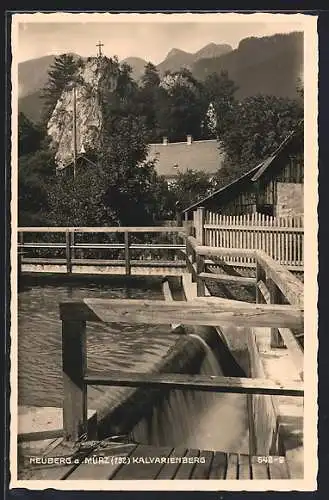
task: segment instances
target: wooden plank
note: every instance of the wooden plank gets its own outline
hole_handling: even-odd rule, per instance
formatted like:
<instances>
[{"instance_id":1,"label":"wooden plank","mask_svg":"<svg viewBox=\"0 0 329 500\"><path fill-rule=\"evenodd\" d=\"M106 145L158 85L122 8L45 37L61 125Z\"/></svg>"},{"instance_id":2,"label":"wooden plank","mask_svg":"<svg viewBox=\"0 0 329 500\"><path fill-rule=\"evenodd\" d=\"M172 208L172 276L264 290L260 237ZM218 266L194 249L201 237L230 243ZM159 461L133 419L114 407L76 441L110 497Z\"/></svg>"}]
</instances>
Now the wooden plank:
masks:
<instances>
[{"instance_id":1,"label":"wooden plank","mask_svg":"<svg viewBox=\"0 0 329 500\"><path fill-rule=\"evenodd\" d=\"M186 455L187 449L183 447L178 447L173 449L168 458L167 463L163 466L155 479L160 480L170 480L174 478L177 471L180 465L179 461Z\"/></svg>"},{"instance_id":2,"label":"wooden plank","mask_svg":"<svg viewBox=\"0 0 329 500\"><path fill-rule=\"evenodd\" d=\"M206 450L200 452L200 458L201 459L205 461L201 463L197 463L193 471L191 478L192 479L196 480L201 479L209 479L210 469L211 471L211 466L214 454L214 452Z\"/></svg>"},{"instance_id":3,"label":"wooden plank","mask_svg":"<svg viewBox=\"0 0 329 500\"><path fill-rule=\"evenodd\" d=\"M63 407L63 423L64 435L67 440L73 441L77 441L80 436L87 432L87 388L83 380L86 368L87 357L86 354L86 321L67 321L62 322L62 353L64 394Z\"/></svg>"},{"instance_id":4,"label":"wooden plank","mask_svg":"<svg viewBox=\"0 0 329 500\"><path fill-rule=\"evenodd\" d=\"M130 255L129 244L129 232L125 230L124 237L125 256L125 271L126 275L130 275L131 273Z\"/></svg>"},{"instance_id":5,"label":"wooden plank","mask_svg":"<svg viewBox=\"0 0 329 500\"><path fill-rule=\"evenodd\" d=\"M101 447L82 459L80 465L70 473L67 477L68 480L102 480L111 479L115 474L123 465L125 461L138 446L135 444L122 444L118 445L113 445L105 448Z\"/></svg>"},{"instance_id":6,"label":"wooden plank","mask_svg":"<svg viewBox=\"0 0 329 500\"><path fill-rule=\"evenodd\" d=\"M280 457L272 457L272 460L270 460L268 465L269 469L269 473L270 479L289 479L289 474L285 458L282 456Z\"/></svg>"},{"instance_id":7,"label":"wooden plank","mask_svg":"<svg viewBox=\"0 0 329 500\"><path fill-rule=\"evenodd\" d=\"M282 296L275 282L270 278L266 278L266 285L269 292L269 299L271 304L278 304L282 301ZM271 348L283 348L284 344L277 328L273 326L270 330L270 344Z\"/></svg>"},{"instance_id":8,"label":"wooden plank","mask_svg":"<svg viewBox=\"0 0 329 500\"><path fill-rule=\"evenodd\" d=\"M199 458L200 454L200 450L194 449L189 449L186 454L184 458L186 459L188 463L181 463L175 475L174 479L182 480L191 479L192 474L196 464L193 459L195 458Z\"/></svg>"},{"instance_id":9,"label":"wooden plank","mask_svg":"<svg viewBox=\"0 0 329 500\"><path fill-rule=\"evenodd\" d=\"M157 324L167 325L168 321L177 323L197 325L215 326L227 324L233 324L237 326L273 326L303 329L303 311L294 306L257 304L213 297L198 297L194 301L188 302L175 301L171 303L157 300L123 299L98 299L68 300L60 303L60 315L61 319L96 321L108 323Z\"/></svg>"},{"instance_id":10,"label":"wooden plank","mask_svg":"<svg viewBox=\"0 0 329 500\"><path fill-rule=\"evenodd\" d=\"M265 463L259 460L259 457L255 456L251 456L253 457L250 457L251 469L251 479L254 480L268 480L269 478L269 474L268 467L267 463Z\"/></svg>"},{"instance_id":11,"label":"wooden plank","mask_svg":"<svg viewBox=\"0 0 329 500\"><path fill-rule=\"evenodd\" d=\"M177 232L184 234L184 229L180 226L135 226L129 226L123 227L118 226L110 227L53 227L48 227L21 227L17 228L17 232L30 233L64 233L68 230L73 232L84 233L124 233L125 231L137 233L154 233Z\"/></svg>"},{"instance_id":12,"label":"wooden plank","mask_svg":"<svg viewBox=\"0 0 329 500\"><path fill-rule=\"evenodd\" d=\"M148 268L153 267L169 267L176 268L185 267L185 261L176 261L158 260L154 261L146 260L131 260L130 262L131 266L146 267ZM125 265L125 260L89 259L72 259L71 261L72 265L89 266L108 266L119 267ZM56 258L22 258L22 264L49 265L66 265L66 259Z\"/></svg>"},{"instance_id":13,"label":"wooden plank","mask_svg":"<svg viewBox=\"0 0 329 500\"><path fill-rule=\"evenodd\" d=\"M302 349L296 338L291 330L286 328L279 328L279 332L286 346L289 351L289 355L291 358L302 380L303 380L304 362L304 354Z\"/></svg>"},{"instance_id":14,"label":"wooden plank","mask_svg":"<svg viewBox=\"0 0 329 500\"><path fill-rule=\"evenodd\" d=\"M257 260L265 271L268 278L272 279L290 303L303 308L303 299L304 287L302 282L286 269L262 251L257 251Z\"/></svg>"},{"instance_id":15,"label":"wooden plank","mask_svg":"<svg viewBox=\"0 0 329 500\"><path fill-rule=\"evenodd\" d=\"M162 289L165 300L166 301L172 302L174 299L172 295L172 294L168 280L164 280L162 284ZM171 329L174 331L178 329L182 329L184 327L180 324L172 323L171 325Z\"/></svg>"},{"instance_id":16,"label":"wooden plank","mask_svg":"<svg viewBox=\"0 0 329 500\"><path fill-rule=\"evenodd\" d=\"M220 274L203 272L199 274L200 278L209 280L222 282L225 283L231 283L245 285L254 285L257 283L256 282L255 278L246 277L240 276L232 276L225 274Z\"/></svg>"},{"instance_id":17,"label":"wooden plank","mask_svg":"<svg viewBox=\"0 0 329 500\"><path fill-rule=\"evenodd\" d=\"M66 266L67 272L69 275L72 271L71 252L71 234L68 230L66 233Z\"/></svg>"},{"instance_id":18,"label":"wooden plank","mask_svg":"<svg viewBox=\"0 0 329 500\"><path fill-rule=\"evenodd\" d=\"M270 302L270 293L264 282L261 280L260 279L257 283L257 287L261 294L265 302L265 303L269 304Z\"/></svg>"},{"instance_id":19,"label":"wooden plank","mask_svg":"<svg viewBox=\"0 0 329 500\"><path fill-rule=\"evenodd\" d=\"M77 448L76 443L71 442L67 442L63 440L56 448L52 449L43 457L35 457L35 462L30 461L29 470L29 479L34 480L45 480L49 481L54 480L61 480L66 479L93 450L96 445L85 451L77 452ZM41 462L48 462L46 463L40 463Z\"/></svg>"},{"instance_id":20,"label":"wooden plank","mask_svg":"<svg viewBox=\"0 0 329 500\"><path fill-rule=\"evenodd\" d=\"M120 480L130 479L135 480L148 479L150 480L155 479L160 472L164 464L161 460L161 458L166 459L172 451L172 448L158 448L154 446L144 445L138 445L130 455L129 458L129 462L123 465L114 475L111 479Z\"/></svg>"},{"instance_id":21,"label":"wooden plank","mask_svg":"<svg viewBox=\"0 0 329 500\"><path fill-rule=\"evenodd\" d=\"M269 226L255 225L256 226L248 225L238 224L234 226L234 230L245 231L246 233L257 232L278 232L287 229L287 228ZM232 230L232 226L228 224L229 225L223 224L212 224L206 223L204 226L205 229L231 230ZM304 233L304 228L296 227L289 227L289 233Z\"/></svg>"},{"instance_id":22,"label":"wooden plank","mask_svg":"<svg viewBox=\"0 0 329 500\"><path fill-rule=\"evenodd\" d=\"M227 466L227 457L226 453L215 451L214 454L209 475L209 479L225 479Z\"/></svg>"},{"instance_id":23,"label":"wooden plank","mask_svg":"<svg viewBox=\"0 0 329 500\"><path fill-rule=\"evenodd\" d=\"M240 257L244 257L255 258L255 251L251 249L240 249L225 247L227 248L221 247L209 247L205 246L197 245L196 250L197 254L205 256L216 256L221 257L226 256L231 257L235 256Z\"/></svg>"},{"instance_id":24,"label":"wooden plank","mask_svg":"<svg viewBox=\"0 0 329 500\"><path fill-rule=\"evenodd\" d=\"M142 387L170 389L193 390L201 390L209 392L219 392L249 394L286 395L303 397L304 393L303 385L299 382L283 381L274 381L266 379L256 378L248 378L217 376L180 374L173 374L169 373L163 374L159 373L155 374L151 373L134 373L115 371L108 373L99 373L92 371L88 371L84 378L85 383L89 385L119 386L126 387Z\"/></svg>"},{"instance_id":25,"label":"wooden plank","mask_svg":"<svg viewBox=\"0 0 329 500\"><path fill-rule=\"evenodd\" d=\"M197 218L196 235L196 239L200 245L204 245L205 242L204 237L204 227L205 215L205 211L204 207L198 207L197 212Z\"/></svg>"},{"instance_id":26,"label":"wooden plank","mask_svg":"<svg viewBox=\"0 0 329 500\"><path fill-rule=\"evenodd\" d=\"M247 480L251 479L251 470L250 459L248 455L243 454L239 454L238 457L239 464L238 475L240 480Z\"/></svg>"},{"instance_id":27,"label":"wooden plank","mask_svg":"<svg viewBox=\"0 0 329 500\"><path fill-rule=\"evenodd\" d=\"M227 463L226 478L224 479L230 480L234 480L238 479L238 455L234 453L229 453L227 456Z\"/></svg>"},{"instance_id":28,"label":"wooden plank","mask_svg":"<svg viewBox=\"0 0 329 500\"><path fill-rule=\"evenodd\" d=\"M205 285L204 281L201 277L200 279L200 274L202 274L205 269L204 257L197 255L196 260L196 273L197 277L196 281L197 285L197 296L200 297L204 297L205 295Z\"/></svg>"}]
</instances>

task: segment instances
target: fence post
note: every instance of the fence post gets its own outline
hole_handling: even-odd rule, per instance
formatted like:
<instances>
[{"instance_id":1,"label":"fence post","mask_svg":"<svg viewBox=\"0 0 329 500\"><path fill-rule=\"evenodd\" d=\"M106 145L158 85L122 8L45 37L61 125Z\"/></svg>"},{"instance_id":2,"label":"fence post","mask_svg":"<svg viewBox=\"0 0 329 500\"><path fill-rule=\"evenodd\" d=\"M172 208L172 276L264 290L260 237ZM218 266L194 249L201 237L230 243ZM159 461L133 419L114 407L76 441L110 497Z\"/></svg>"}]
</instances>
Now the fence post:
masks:
<instances>
[{"instance_id":1,"label":"fence post","mask_svg":"<svg viewBox=\"0 0 329 500\"><path fill-rule=\"evenodd\" d=\"M23 251L24 235L24 233L20 231L18 233L18 242L19 246L17 250L18 250L17 254L18 262L18 275L20 275L22 270Z\"/></svg>"},{"instance_id":2,"label":"fence post","mask_svg":"<svg viewBox=\"0 0 329 500\"><path fill-rule=\"evenodd\" d=\"M258 264L257 257L256 258L256 302L257 304L262 303L266 302L265 301L260 290L259 291L258 285L259 281L263 281L265 285L265 273L263 269L259 263Z\"/></svg>"},{"instance_id":3,"label":"fence post","mask_svg":"<svg viewBox=\"0 0 329 500\"><path fill-rule=\"evenodd\" d=\"M196 276L197 288L197 296L200 297L204 297L205 295L205 283L203 279L199 277L200 273L204 272L205 267L204 262L205 257L197 254L196 257L196 270L197 278Z\"/></svg>"},{"instance_id":4,"label":"fence post","mask_svg":"<svg viewBox=\"0 0 329 500\"><path fill-rule=\"evenodd\" d=\"M72 270L71 251L71 233L69 229L67 229L66 232L66 261L67 273L70 274L71 274Z\"/></svg>"},{"instance_id":5,"label":"fence post","mask_svg":"<svg viewBox=\"0 0 329 500\"><path fill-rule=\"evenodd\" d=\"M129 232L127 231L125 231L124 236L125 254L125 273L126 275L130 275L131 273L130 258L129 239Z\"/></svg>"},{"instance_id":6,"label":"fence post","mask_svg":"<svg viewBox=\"0 0 329 500\"><path fill-rule=\"evenodd\" d=\"M64 392L63 413L63 427L65 439L69 441L77 441L81 435L87 432L87 387L83 379L85 374L86 364L86 321L81 321L62 320L62 355L63 377Z\"/></svg>"},{"instance_id":7,"label":"fence post","mask_svg":"<svg viewBox=\"0 0 329 500\"><path fill-rule=\"evenodd\" d=\"M71 260L74 260L75 258L75 247L74 249L75 243L75 234L73 231L71 234Z\"/></svg>"},{"instance_id":8,"label":"fence post","mask_svg":"<svg viewBox=\"0 0 329 500\"><path fill-rule=\"evenodd\" d=\"M205 213L205 208L203 207L198 207L196 216L197 214L196 224L197 222L196 229L196 238L199 245L204 245L204 233Z\"/></svg>"},{"instance_id":9,"label":"fence post","mask_svg":"<svg viewBox=\"0 0 329 500\"><path fill-rule=\"evenodd\" d=\"M266 285L269 291L270 295L270 303L273 304L279 304L280 302L280 291L277 286L273 280L268 278L266 281ZM271 330L271 340L270 344L272 348L280 348L285 347L283 340L279 332L278 328L272 327Z\"/></svg>"}]
</instances>

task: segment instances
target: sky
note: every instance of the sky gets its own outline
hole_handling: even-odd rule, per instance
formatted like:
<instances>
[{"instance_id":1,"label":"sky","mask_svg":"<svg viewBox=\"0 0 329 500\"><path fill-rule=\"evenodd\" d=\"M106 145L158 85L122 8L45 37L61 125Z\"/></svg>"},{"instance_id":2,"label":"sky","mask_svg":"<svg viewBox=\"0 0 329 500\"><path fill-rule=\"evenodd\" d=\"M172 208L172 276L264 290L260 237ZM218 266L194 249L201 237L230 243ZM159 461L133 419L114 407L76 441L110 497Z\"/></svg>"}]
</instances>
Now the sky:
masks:
<instances>
[{"instance_id":1,"label":"sky","mask_svg":"<svg viewBox=\"0 0 329 500\"><path fill-rule=\"evenodd\" d=\"M72 16L69 22L43 22L19 21L17 26L18 32L18 42L15 46L15 53L18 62L36 58L51 54L56 55L67 52L73 52L83 56L94 56L97 52L96 45L100 39L103 44L103 53L108 56L117 55L120 60L129 57L140 57L156 64L160 63L172 48L178 48L190 52L195 52L210 42L230 44L235 49L243 38L254 36L259 37L295 31L302 31L302 23L289 21L282 23L272 19L265 22L224 22L217 17L210 22L197 21L182 22L181 18L172 23L171 15L166 14L164 22L147 22L138 19L137 22L92 22L71 22ZM241 16L246 19L246 14Z\"/></svg>"}]
</instances>

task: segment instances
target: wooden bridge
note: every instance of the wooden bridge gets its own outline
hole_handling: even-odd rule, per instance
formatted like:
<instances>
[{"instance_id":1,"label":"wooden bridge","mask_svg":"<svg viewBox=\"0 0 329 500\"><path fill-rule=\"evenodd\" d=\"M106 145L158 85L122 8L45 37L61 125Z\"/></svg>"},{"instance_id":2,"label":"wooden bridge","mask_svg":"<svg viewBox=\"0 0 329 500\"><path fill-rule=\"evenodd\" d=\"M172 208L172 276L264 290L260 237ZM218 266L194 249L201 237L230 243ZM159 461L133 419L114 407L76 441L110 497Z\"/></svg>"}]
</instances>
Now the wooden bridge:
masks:
<instances>
[{"instance_id":1,"label":"wooden bridge","mask_svg":"<svg viewBox=\"0 0 329 500\"><path fill-rule=\"evenodd\" d=\"M81 273L79 266L103 267L112 266L125 275L139 274L141 265L131 258L131 250L153 251L166 250L178 252L185 259L167 261L168 269L175 270L175 274L191 276L195 292L193 299L186 302L147 300L87 299L61 302L64 396L62 436L56 446L78 443L82 436L87 436L87 442L95 438L95 427L88 424L87 385L118 386L237 393L248 394L252 418L260 411L266 412L268 425L274 427L278 437L285 431L285 417L289 417L289 408L295 405L303 419L303 351L297 336L303 334L304 311L303 300L303 284L285 268L262 251L249 249L210 247L203 245L197 226L193 236L190 226L185 227L118 228L19 228L20 249L54 249L65 251L64 262L54 260L41 261L42 257L20 256L19 267L23 272L32 271L28 266L43 266L40 272L45 272L46 266L64 266L64 273ZM215 376L174 374L147 374L120 372L94 372L86 369L86 322L149 324L168 324L168 319L177 325L241 326L253 328L255 365L263 367L246 378ZM279 456L273 457L274 465L270 467L268 462L261 468L253 451L249 457L204 451L209 458L208 467L171 468L171 478L217 477L222 478L255 478L258 473L267 478L294 477L296 466L288 452L282 462ZM255 303L206 296L208 281L254 286L256 299ZM248 277L217 273L226 256L247 258L254 263L255 277ZM119 250L124 252L124 261L96 262L92 259L77 259L75 253L87 249L107 251ZM172 233L184 241L178 243L135 243L130 241L130 233ZM124 234L124 243L89 243L73 241L76 234L107 234L112 232ZM23 238L24 233L48 233L65 233L66 242L31 242ZM107 478L128 477L132 470L126 462L120 469L106 468L96 469ZM157 266L154 260L149 260L149 266L145 265L143 274L168 274L163 261ZM60 478L84 477L80 465L75 469L63 469ZM170 475L166 464L163 468L149 468L149 477L159 479L162 474ZM269 358L259 347L264 345L264 337L273 357ZM183 450L187 456L203 455L201 450ZM167 449L162 452L169 457L178 453L176 449ZM219 456L225 465L212 469ZM48 478L49 468L42 468L42 478ZM136 448L130 444L125 456L135 452ZM161 449L148 450L149 455L162 453ZM302 467L303 457L298 457L297 469ZM275 370L275 363L287 369ZM291 375L291 364L296 371ZM34 478L39 473L34 469ZM147 453L140 448L139 453Z\"/></svg>"}]
</instances>

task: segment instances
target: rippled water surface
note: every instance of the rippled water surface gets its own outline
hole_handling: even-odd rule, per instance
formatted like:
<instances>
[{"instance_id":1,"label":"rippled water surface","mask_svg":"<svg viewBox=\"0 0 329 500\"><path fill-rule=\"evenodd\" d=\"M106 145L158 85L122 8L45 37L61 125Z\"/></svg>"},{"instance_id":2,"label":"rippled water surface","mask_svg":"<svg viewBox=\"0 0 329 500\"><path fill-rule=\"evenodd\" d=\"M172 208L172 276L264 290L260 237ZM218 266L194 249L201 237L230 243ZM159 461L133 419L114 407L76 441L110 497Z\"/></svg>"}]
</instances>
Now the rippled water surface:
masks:
<instances>
[{"instance_id":1,"label":"rippled water surface","mask_svg":"<svg viewBox=\"0 0 329 500\"><path fill-rule=\"evenodd\" d=\"M43 285L24 287L20 290L18 300L18 397L20 405L62 406L61 322L59 318L59 304L61 300L99 297L106 298L119 298L162 299L161 282L148 282L144 280L130 282L109 279L106 284L94 282L72 285ZM169 348L177 338L170 334L167 326L126 325L118 324L106 325L87 323L87 340L88 368L97 369L129 370L144 372L148 370L167 353ZM102 388L93 388L89 393L92 400L102 393Z\"/></svg>"}]
</instances>

